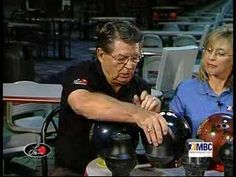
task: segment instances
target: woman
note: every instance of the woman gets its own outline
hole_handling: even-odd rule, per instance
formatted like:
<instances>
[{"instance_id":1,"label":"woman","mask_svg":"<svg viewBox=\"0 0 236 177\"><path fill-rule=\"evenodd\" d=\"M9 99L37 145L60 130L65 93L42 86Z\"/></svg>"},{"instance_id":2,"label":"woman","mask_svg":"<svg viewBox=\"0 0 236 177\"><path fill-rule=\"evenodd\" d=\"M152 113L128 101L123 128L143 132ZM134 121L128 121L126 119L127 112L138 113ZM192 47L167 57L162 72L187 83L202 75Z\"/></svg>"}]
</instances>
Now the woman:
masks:
<instances>
[{"instance_id":1,"label":"woman","mask_svg":"<svg viewBox=\"0 0 236 177\"><path fill-rule=\"evenodd\" d=\"M171 101L169 106L170 110L182 116L186 117L192 127L193 133L193 137L196 136L196 132L199 126L206 118L215 113L219 112L224 113L233 114L233 70L233 28L229 26L221 26L214 30L209 33L204 42L204 46L203 50L202 59L199 71L196 77L192 79L184 81L176 88L176 93Z\"/></svg>"}]
</instances>

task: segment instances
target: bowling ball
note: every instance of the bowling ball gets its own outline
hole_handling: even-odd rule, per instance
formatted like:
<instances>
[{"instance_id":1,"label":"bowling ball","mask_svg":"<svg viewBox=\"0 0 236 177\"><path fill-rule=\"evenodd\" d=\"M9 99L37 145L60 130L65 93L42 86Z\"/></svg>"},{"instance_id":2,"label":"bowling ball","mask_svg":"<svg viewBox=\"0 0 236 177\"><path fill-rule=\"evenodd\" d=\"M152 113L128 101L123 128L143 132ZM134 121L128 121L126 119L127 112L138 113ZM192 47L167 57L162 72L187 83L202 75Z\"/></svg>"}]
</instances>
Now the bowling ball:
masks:
<instances>
[{"instance_id":1,"label":"bowling ball","mask_svg":"<svg viewBox=\"0 0 236 177\"><path fill-rule=\"evenodd\" d=\"M224 145L223 144L219 150L219 156L220 160L226 167L230 167L233 168L233 138L229 139L231 140L226 141Z\"/></svg>"},{"instance_id":2,"label":"bowling ball","mask_svg":"<svg viewBox=\"0 0 236 177\"><path fill-rule=\"evenodd\" d=\"M110 122L99 121L94 123L91 129L91 135L92 133L90 140L96 152L99 156L99 157L104 158L104 156L112 145L113 141L112 137L116 136L119 134L126 134L130 136L131 138L131 143L134 149L136 149L138 143L139 137L139 130L137 126L133 124L124 123Z\"/></svg>"},{"instance_id":3,"label":"bowling ball","mask_svg":"<svg viewBox=\"0 0 236 177\"><path fill-rule=\"evenodd\" d=\"M202 122L198 128L197 133L197 137L204 140L204 141L213 142L213 160L217 162L221 161L220 160L219 155L219 151L222 146L229 140L233 137L233 119L232 115L224 113L215 113L217 114L213 114L206 118L205 121Z\"/></svg>"},{"instance_id":4,"label":"bowling ball","mask_svg":"<svg viewBox=\"0 0 236 177\"><path fill-rule=\"evenodd\" d=\"M154 146L151 144L149 144L144 133L141 133L141 136L144 147L146 154L147 159L155 166L162 168L169 167L169 166L174 160L178 160L182 155L184 151L185 147L185 141L190 138L191 138L192 134L191 128L190 126L184 118L177 115L172 112L168 111L166 112L162 112L160 113L166 120L168 124L169 129L169 133L165 136L164 136L162 144L158 145L159 146Z\"/></svg>"},{"instance_id":5,"label":"bowling ball","mask_svg":"<svg viewBox=\"0 0 236 177\"><path fill-rule=\"evenodd\" d=\"M135 151L135 150L132 146L131 140L131 136L127 134L123 134L119 133L120 134L116 134L116 136L112 136L113 142L111 146L105 155L105 161L108 169L112 172L112 176L130 176L130 172L131 172L137 163L137 157Z\"/></svg>"},{"instance_id":6,"label":"bowling ball","mask_svg":"<svg viewBox=\"0 0 236 177\"><path fill-rule=\"evenodd\" d=\"M172 12L169 14L169 18L172 20L176 20L177 15L176 12Z\"/></svg>"}]
</instances>

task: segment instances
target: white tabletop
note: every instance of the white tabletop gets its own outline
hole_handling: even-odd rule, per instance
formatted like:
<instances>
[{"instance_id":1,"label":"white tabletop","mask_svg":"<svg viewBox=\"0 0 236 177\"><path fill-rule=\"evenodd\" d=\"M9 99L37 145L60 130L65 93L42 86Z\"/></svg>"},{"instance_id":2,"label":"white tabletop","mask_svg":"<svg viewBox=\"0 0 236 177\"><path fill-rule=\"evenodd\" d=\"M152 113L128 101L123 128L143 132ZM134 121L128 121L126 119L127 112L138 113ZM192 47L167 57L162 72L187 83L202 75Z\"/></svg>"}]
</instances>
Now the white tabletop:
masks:
<instances>
[{"instance_id":1,"label":"white tabletop","mask_svg":"<svg viewBox=\"0 0 236 177\"><path fill-rule=\"evenodd\" d=\"M164 169L158 168L154 168L149 164L139 164L141 165L135 165L137 166L131 171L130 176L185 176L185 171L183 167L181 166L177 168L162 168ZM102 167L98 165L97 160L98 159L95 159L92 161L87 165L85 174L88 176L112 176L112 174L110 170L106 167ZM210 170L205 172L204 176L224 176L224 174L225 173L212 170Z\"/></svg>"},{"instance_id":2,"label":"white tabletop","mask_svg":"<svg viewBox=\"0 0 236 177\"><path fill-rule=\"evenodd\" d=\"M3 101L8 101L27 102L36 102L55 103L59 103L60 101L62 89L62 85L58 84L44 84L31 82L25 81L27 82L9 83L3 83Z\"/></svg>"}]
</instances>

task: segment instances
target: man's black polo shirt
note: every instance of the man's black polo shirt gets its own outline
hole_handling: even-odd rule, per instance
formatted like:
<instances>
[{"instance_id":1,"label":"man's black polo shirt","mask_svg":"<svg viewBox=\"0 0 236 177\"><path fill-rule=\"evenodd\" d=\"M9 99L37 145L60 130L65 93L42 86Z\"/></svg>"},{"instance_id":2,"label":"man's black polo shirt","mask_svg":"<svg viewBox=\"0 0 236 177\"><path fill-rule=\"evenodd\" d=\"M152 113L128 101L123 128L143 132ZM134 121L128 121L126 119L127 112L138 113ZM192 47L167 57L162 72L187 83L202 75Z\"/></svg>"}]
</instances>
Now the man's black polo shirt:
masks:
<instances>
[{"instance_id":1,"label":"man's black polo shirt","mask_svg":"<svg viewBox=\"0 0 236 177\"><path fill-rule=\"evenodd\" d=\"M63 84L63 88L61 102L61 108L59 124L58 140L56 148L56 163L62 166L67 167L78 170L82 174L87 164L96 157L94 148L90 146L89 139L89 131L93 122L91 120L87 119L80 115L76 115L69 106L67 102L68 95L73 91L77 89L84 89L88 90L92 92L98 92L106 94L116 98L119 100L128 102L132 103L133 97L135 94L140 95L143 90L147 90L150 94L150 88L147 83L143 80L135 76L132 79L129 84L122 86L118 93L115 93L114 91L107 81L102 71L101 66L98 60L94 61L85 61L81 62L78 66L71 68L66 74L65 80Z\"/></svg>"}]
</instances>

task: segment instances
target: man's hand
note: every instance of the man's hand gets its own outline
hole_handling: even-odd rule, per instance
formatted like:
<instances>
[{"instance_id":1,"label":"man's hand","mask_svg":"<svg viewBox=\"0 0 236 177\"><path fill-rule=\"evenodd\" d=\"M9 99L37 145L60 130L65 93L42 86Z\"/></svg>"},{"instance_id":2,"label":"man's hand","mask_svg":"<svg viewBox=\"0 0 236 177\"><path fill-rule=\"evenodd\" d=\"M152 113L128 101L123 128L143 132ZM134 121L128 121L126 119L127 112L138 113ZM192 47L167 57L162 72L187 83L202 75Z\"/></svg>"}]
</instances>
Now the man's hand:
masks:
<instances>
[{"instance_id":1,"label":"man's hand","mask_svg":"<svg viewBox=\"0 0 236 177\"><path fill-rule=\"evenodd\" d=\"M156 112L160 112L161 107L161 103L160 99L156 98L156 97L149 94L148 93L147 91L143 91L140 96L140 98L138 95L134 95L133 102L135 103L133 104L140 105L142 109L143 108L147 110Z\"/></svg>"},{"instance_id":2,"label":"man's hand","mask_svg":"<svg viewBox=\"0 0 236 177\"><path fill-rule=\"evenodd\" d=\"M153 146L157 146L162 143L163 139L163 135L164 137L168 132L168 126L166 121L164 117L160 114L150 111L143 110L142 114L141 112L140 115L140 121L137 123L139 127L143 129L144 132L149 143L155 145Z\"/></svg>"},{"instance_id":3,"label":"man's hand","mask_svg":"<svg viewBox=\"0 0 236 177\"><path fill-rule=\"evenodd\" d=\"M162 115L156 113L160 112L161 106L161 101L157 98L154 96L150 95L147 91L143 91L140 96L140 98L138 95L134 95L134 96L133 100L134 104L138 105L142 108L146 110L151 111L147 115L143 116L140 117L140 122L138 123L139 127L143 129L144 132L149 143L151 143L155 146L157 146L162 143L163 139L163 136L167 134L168 132L168 128L167 123L163 116Z\"/></svg>"}]
</instances>

